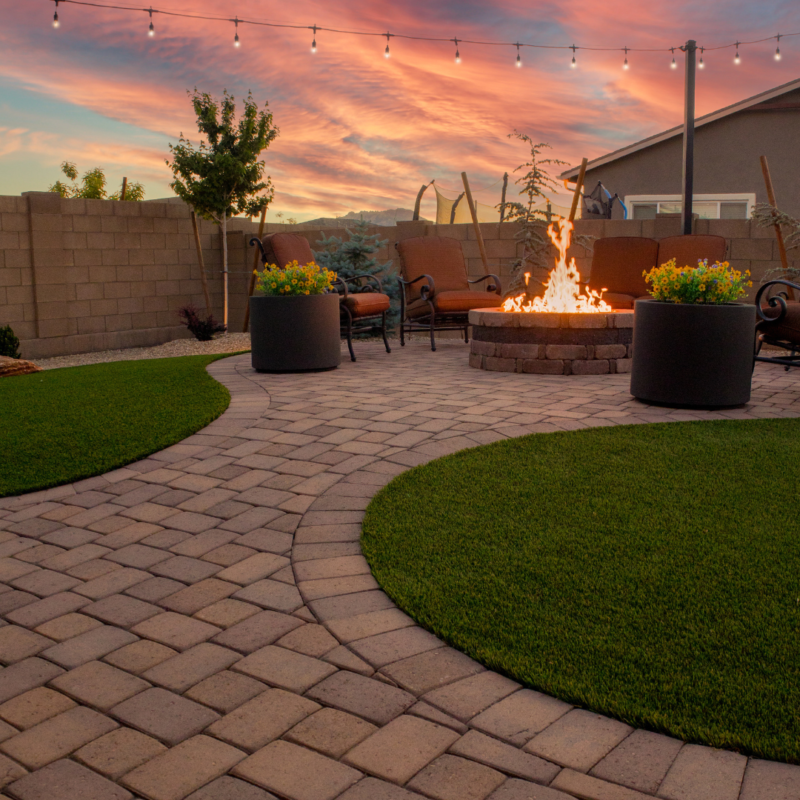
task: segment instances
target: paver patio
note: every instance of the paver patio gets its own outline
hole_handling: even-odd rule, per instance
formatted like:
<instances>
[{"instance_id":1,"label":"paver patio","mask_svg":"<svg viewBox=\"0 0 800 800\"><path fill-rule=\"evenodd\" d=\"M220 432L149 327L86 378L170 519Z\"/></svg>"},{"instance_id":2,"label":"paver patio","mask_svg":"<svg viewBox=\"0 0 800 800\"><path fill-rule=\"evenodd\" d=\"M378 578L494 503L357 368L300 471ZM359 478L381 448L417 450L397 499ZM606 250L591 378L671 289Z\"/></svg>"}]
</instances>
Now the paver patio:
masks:
<instances>
[{"instance_id":1,"label":"paver patio","mask_svg":"<svg viewBox=\"0 0 800 800\"><path fill-rule=\"evenodd\" d=\"M800 800L800 768L683 743L578 709L490 672L418 627L378 588L359 549L360 523L370 498L397 473L440 456L507 437L592 426L702 419L800 417L800 375L767 365L756 366L752 404L741 410L693 413L645 406L629 397L627 375L550 377L470 370L464 344L442 342L436 354L420 341L387 355L371 343L358 345L358 360L329 373L279 376L253 373L246 355L215 362L208 370L231 390L232 404L221 418L179 444L108 475L0 502L0 790L19 800L271 800L409 800L422 796L442 800L643 800L654 795L669 800Z\"/></svg>"}]
</instances>

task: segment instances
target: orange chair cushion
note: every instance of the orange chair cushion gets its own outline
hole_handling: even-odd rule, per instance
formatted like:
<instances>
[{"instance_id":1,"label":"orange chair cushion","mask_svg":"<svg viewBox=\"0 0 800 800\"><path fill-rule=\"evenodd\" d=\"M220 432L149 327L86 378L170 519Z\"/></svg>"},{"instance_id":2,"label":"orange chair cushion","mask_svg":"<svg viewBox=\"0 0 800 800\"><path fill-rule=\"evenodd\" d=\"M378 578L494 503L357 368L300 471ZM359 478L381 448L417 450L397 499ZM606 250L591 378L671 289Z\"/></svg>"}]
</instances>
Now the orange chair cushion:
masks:
<instances>
[{"instance_id":1,"label":"orange chair cushion","mask_svg":"<svg viewBox=\"0 0 800 800\"><path fill-rule=\"evenodd\" d=\"M682 235L663 238L659 243L658 260L659 266L675 258L677 267L696 267L699 260L708 259L709 264L724 261L726 257L727 243L724 237L713 235Z\"/></svg>"},{"instance_id":2,"label":"orange chair cushion","mask_svg":"<svg viewBox=\"0 0 800 800\"><path fill-rule=\"evenodd\" d=\"M397 248L400 257L403 279L410 282L424 274L430 274L434 279L436 293L455 291L469 291L467 271L460 240L444 237L417 237L404 240L398 243ZM408 301L412 301L421 297L420 288L427 283L423 280L406 288Z\"/></svg>"},{"instance_id":3,"label":"orange chair cushion","mask_svg":"<svg viewBox=\"0 0 800 800\"><path fill-rule=\"evenodd\" d=\"M495 293L474 291L448 291L439 293L438 289L433 300L435 311L441 314L465 314L472 309L481 308L493 308L498 307L503 303L503 298ZM414 317L424 316L430 313L430 306L426 300L418 300L407 306L407 317Z\"/></svg>"},{"instance_id":4,"label":"orange chair cushion","mask_svg":"<svg viewBox=\"0 0 800 800\"><path fill-rule=\"evenodd\" d=\"M267 258L267 264L275 264L281 269L295 260L302 266L314 261L315 257L307 239L299 234L285 233L276 233L267 236L262 239Z\"/></svg>"},{"instance_id":5,"label":"orange chair cushion","mask_svg":"<svg viewBox=\"0 0 800 800\"><path fill-rule=\"evenodd\" d=\"M610 237L597 240L594 244L591 271L588 281L589 287L597 291L605 288L604 298L614 295L627 295L634 298L640 297L648 294L648 289L642 273L651 269L657 265L659 245L655 239L639 237Z\"/></svg>"},{"instance_id":6,"label":"orange chair cushion","mask_svg":"<svg viewBox=\"0 0 800 800\"><path fill-rule=\"evenodd\" d=\"M787 314L782 322L776 325L772 325L767 323L762 323L759 331L770 338L782 340L800 344L800 302L794 301L787 301ZM762 306L764 311L767 316L777 316L780 312L780 307L770 308L766 302Z\"/></svg>"},{"instance_id":7,"label":"orange chair cushion","mask_svg":"<svg viewBox=\"0 0 800 800\"><path fill-rule=\"evenodd\" d=\"M354 318L360 318L380 315L390 309L390 298L384 294L372 292L364 292L366 293L350 294L343 301Z\"/></svg>"}]
</instances>

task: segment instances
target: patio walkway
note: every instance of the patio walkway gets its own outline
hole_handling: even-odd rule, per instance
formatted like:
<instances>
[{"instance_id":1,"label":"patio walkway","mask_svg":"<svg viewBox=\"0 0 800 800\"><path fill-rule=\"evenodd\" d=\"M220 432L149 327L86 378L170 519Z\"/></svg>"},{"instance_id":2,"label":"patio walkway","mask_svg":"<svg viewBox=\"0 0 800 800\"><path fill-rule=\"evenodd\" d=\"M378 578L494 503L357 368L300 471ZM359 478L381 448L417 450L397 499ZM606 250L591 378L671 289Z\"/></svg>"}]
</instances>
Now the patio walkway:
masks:
<instances>
[{"instance_id":1,"label":"patio walkway","mask_svg":"<svg viewBox=\"0 0 800 800\"><path fill-rule=\"evenodd\" d=\"M218 361L208 369L232 391L232 406L219 420L177 445L108 475L0 502L0 660L0 792L20 800L270 800L411 800L422 796L442 800L642 800L653 795L670 800L800 800L800 768L690 745L572 707L486 670L417 626L379 590L359 549L360 521L371 496L395 474L456 450L533 432L672 420L800 416L800 373L758 364L751 406L736 411L687 413L639 405L628 393L628 375L554 377L484 372L468 368L464 344L443 342L436 354L420 342L386 355L378 345L357 344L359 361L329 373L281 376L255 374L246 355Z\"/></svg>"}]
</instances>

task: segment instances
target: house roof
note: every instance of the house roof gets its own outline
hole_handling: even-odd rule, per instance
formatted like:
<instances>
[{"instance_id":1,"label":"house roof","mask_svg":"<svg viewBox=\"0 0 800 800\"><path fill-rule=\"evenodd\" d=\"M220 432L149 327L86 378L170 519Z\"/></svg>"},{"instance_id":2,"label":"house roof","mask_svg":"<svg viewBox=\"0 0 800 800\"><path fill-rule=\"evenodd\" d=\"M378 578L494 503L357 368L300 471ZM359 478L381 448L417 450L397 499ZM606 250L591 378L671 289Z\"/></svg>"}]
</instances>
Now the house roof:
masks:
<instances>
[{"instance_id":1,"label":"house roof","mask_svg":"<svg viewBox=\"0 0 800 800\"><path fill-rule=\"evenodd\" d=\"M696 118L695 123L696 128L703 126L769 101L793 91L800 89L800 78L706 115ZM682 134L684 125L680 125L637 142L588 162L587 171L602 166L669 139ZM572 181L577 179L581 167L577 166L565 171L558 176L563 180Z\"/></svg>"}]
</instances>

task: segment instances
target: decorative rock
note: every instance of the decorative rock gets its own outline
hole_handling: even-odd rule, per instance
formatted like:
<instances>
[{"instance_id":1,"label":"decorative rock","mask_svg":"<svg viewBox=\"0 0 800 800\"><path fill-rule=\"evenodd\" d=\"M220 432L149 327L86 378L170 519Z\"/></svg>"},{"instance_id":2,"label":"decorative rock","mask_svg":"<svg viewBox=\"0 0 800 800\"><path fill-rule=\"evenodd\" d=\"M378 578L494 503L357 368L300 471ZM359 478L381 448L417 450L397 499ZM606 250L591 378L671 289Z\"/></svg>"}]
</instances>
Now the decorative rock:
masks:
<instances>
[{"instance_id":1,"label":"decorative rock","mask_svg":"<svg viewBox=\"0 0 800 800\"><path fill-rule=\"evenodd\" d=\"M30 361L2 356L0 356L0 377L5 377L28 374L42 371L41 368Z\"/></svg>"}]
</instances>

